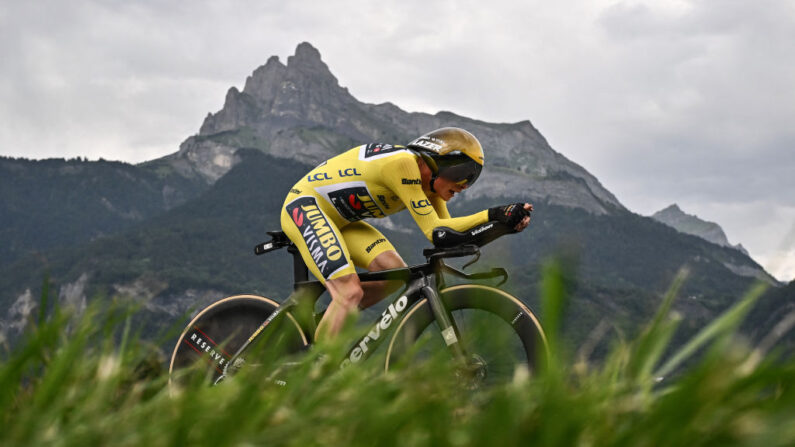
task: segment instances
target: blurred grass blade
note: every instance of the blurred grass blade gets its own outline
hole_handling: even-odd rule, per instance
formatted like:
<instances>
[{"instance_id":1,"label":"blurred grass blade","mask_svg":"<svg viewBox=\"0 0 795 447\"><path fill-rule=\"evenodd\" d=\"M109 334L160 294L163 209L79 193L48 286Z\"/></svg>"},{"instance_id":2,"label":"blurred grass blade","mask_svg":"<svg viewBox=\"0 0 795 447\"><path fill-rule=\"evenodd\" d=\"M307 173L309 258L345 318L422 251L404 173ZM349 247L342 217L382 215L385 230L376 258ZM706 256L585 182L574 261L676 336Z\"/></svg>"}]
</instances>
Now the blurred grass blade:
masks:
<instances>
[{"instance_id":1,"label":"blurred grass blade","mask_svg":"<svg viewBox=\"0 0 795 447\"><path fill-rule=\"evenodd\" d=\"M49 273L45 273L45 276L42 285L41 297L39 305L38 320L36 323L37 326L41 326L45 321L48 304L49 296L50 280Z\"/></svg>"},{"instance_id":2,"label":"blurred grass blade","mask_svg":"<svg viewBox=\"0 0 795 447\"><path fill-rule=\"evenodd\" d=\"M543 364L549 370L556 370L559 365L562 347L560 341L560 335L562 318L566 301L565 279L561 261L556 259L545 263L542 268L543 274L541 284L541 294L543 317L542 322L547 341L549 356Z\"/></svg>"},{"instance_id":3,"label":"blurred grass blade","mask_svg":"<svg viewBox=\"0 0 795 447\"><path fill-rule=\"evenodd\" d=\"M681 269L677 274L671 286L667 292L654 318L635 344L627 368L628 375L633 381L648 382L653 369L665 351L679 323L679 318L669 318L669 314L675 300L682 286L688 275L688 269Z\"/></svg>"},{"instance_id":4,"label":"blurred grass blade","mask_svg":"<svg viewBox=\"0 0 795 447\"><path fill-rule=\"evenodd\" d=\"M582 367L587 367L588 359L596 347L604 338L612 327L604 317L589 334L579 349L576 356L578 364Z\"/></svg>"},{"instance_id":5,"label":"blurred grass blade","mask_svg":"<svg viewBox=\"0 0 795 447\"><path fill-rule=\"evenodd\" d=\"M697 351L711 340L723 336L731 336L755 303L767 289L767 285L763 283L756 283L743 299L729 309L702 330L672 356L655 374L657 376L665 376L669 374Z\"/></svg>"},{"instance_id":6,"label":"blurred grass blade","mask_svg":"<svg viewBox=\"0 0 795 447\"><path fill-rule=\"evenodd\" d=\"M774 327L752 352L742 369L743 374L747 374L755 368L764 359L766 355L780 339L795 327L795 311L791 311L774 326Z\"/></svg>"}]
</instances>

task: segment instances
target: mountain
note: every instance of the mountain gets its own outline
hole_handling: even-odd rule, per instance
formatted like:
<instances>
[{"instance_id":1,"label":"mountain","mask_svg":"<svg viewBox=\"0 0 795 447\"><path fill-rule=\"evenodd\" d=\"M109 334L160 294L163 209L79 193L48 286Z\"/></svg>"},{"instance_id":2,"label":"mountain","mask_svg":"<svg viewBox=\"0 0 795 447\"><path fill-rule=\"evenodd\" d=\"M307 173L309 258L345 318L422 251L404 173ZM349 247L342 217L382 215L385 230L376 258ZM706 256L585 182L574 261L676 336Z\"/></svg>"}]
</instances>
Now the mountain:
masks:
<instances>
[{"instance_id":1,"label":"mountain","mask_svg":"<svg viewBox=\"0 0 795 447\"><path fill-rule=\"evenodd\" d=\"M238 148L253 148L277 157L292 159L314 166L346 149L366 142L377 141L404 144L427 131L446 126L464 127L477 136L486 150L487 168L478 181L479 187L467 192L469 198L496 198L509 191L524 190L531 196L564 206L581 208L595 214L606 214L616 210L625 210L618 200L584 169L553 150L528 120L511 124L492 124L444 112L433 115L422 113L407 113L389 102L377 105L361 103L339 84L320 57L320 53L308 43L301 43L284 66L275 55L247 78L242 92L233 86L227 93L223 109L206 117L199 133L185 140L177 153L152 162L146 165L168 166L188 177L214 182L241 160L235 155Z\"/></svg>"},{"instance_id":2,"label":"mountain","mask_svg":"<svg viewBox=\"0 0 795 447\"><path fill-rule=\"evenodd\" d=\"M283 299L290 290L291 265L286 251L255 258L250 248L265 239L265 230L278 229L278 209L290 186L319 161L359 144L375 141L403 143L427 131L449 125L464 127L477 135L486 149L486 167L477 184L450 202L453 215L476 211L492 205L528 199L537 207L529 231L497 240L486 248L479 267L504 266L512 273L506 287L538 311L540 266L549 259L562 257L570 268L570 301L565 328L568 339L576 347L601 320L611 324L618 333L631 333L654 312L677 272L684 267L691 272L675 308L683 317L682 334L692 333L743 295L765 271L744 253L680 232L655 220L631 213L587 171L553 150L531 123L493 124L443 112L435 114L408 113L389 103L374 105L359 102L335 79L315 48L304 42L284 65L274 56L248 78L242 91L230 88L223 109L206 117L198 134L185 139L176 153L135 166L119 163L115 176L152 181L147 197L128 201L139 208L102 195L106 185L75 195L90 204L107 197L114 209L136 209L141 218L79 239L66 235L47 247L46 259L31 253L0 267L0 303L7 312L0 316L0 329L13 339L36 308L44 271L49 271L60 300L79 308L95 297L125 296L140 302L145 309L138 322L141 331L152 336L198 306L232 293L257 293ZM421 261L420 249L429 246L405 213L372 221L398 248L408 263ZM57 175L40 194L56 194L73 188ZM166 184L180 192L181 201L161 202ZM85 225L104 212L91 205L81 217ZM86 170L81 180L89 186L106 175ZM793 302L787 292L768 304L776 309ZM775 324L775 311L758 317L764 325ZM139 207L149 199L156 205L145 213ZM36 225L50 216L35 215ZM54 219L66 210L53 208Z\"/></svg>"},{"instance_id":3,"label":"mountain","mask_svg":"<svg viewBox=\"0 0 795 447\"><path fill-rule=\"evenodd\" d=\"M700 237L715 244L736 249L747 255L747 250L740 244L734 245L730 244L723 229L716 223L703 220L694 215L687 214L681 210L677 204L672 204L666 208L655 213L651 217L656 220L674 228L680 232Z\"/></svg>"}]
</instances>

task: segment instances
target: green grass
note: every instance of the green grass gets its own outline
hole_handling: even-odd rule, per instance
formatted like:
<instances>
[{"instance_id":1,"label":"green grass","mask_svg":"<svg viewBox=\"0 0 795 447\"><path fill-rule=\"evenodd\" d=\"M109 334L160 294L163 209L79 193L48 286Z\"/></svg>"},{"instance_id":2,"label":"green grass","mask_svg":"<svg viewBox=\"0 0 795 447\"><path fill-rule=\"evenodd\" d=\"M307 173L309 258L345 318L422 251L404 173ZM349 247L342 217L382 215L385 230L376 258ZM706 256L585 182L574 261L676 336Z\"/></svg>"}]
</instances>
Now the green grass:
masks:
<instances>
[{"instance_id":1,"label":"green grass","mask_svg":"<svg viewBox=\"0 0 795 447\"><path fill-rule=\"evenodd\" d=\"M169 389L162 354L135 336L130 326L130 312L120 305L92 306L79 317L59 308L46 317L44 313L14 350L5 354L0 367L0 446L47 446L126 445L130 446L319 445L402 445L465 446L469 445L650 446L734 445L783 446L795 444L795 359L778 357L747 345L735 330L763 290L757 288L673 353L669 343L679 320L669 311L685 275L678 277L654 319L634 339L615 342L608 357L598 365L565 353L556 332L566 303L566 282L558 264L549 264L544 273L542 297L552 356L545 369L529 374L519 370L510 384L474 393L457 387L446 362L433 361L385 374L374 361L365 367L336 370L332 360L317 360L314 351L292 372L287 388L263 381L254 370L246 370L217 387L194 385ZM339 354L343 346L322 346L330 359Z\"/></svg>"}]
</instances>

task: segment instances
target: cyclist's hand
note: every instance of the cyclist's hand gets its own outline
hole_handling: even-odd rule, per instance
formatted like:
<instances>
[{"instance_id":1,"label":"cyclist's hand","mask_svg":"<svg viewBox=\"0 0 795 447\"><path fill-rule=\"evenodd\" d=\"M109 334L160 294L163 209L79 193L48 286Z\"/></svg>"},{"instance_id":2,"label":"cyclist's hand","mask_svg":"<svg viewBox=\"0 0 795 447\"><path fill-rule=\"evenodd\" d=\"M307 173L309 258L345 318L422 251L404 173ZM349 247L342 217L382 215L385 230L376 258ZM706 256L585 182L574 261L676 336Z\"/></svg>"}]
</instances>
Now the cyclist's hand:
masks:
<instances>
[{"instance_id":1,"label":"cyclist's hand","mask_svg":"<svg viewBox=\"0 0 795 447\"><path fill-rule=\"evenodd\" d=\"M526 215L519 224L515 227L518 232L522 231L529 226L531 219L531 213L533 210L533 205L528 203L524 203L523 210L526 214Z\"/></svg>"},{"instance_id":2,"label":"cyclist's hand","mask_svg":"<svg viewBox=\"0 0 795 447\"><path fill-rule=\"evenodd\" d=\"M530 219L530 213L533 208L531 204L527 203L515 203L513 204L490 208L488 211L488 216L489 220L494 220L502 223L512 228L517 232L521 231L529 225Z\"/></svg>"}]
</instances>

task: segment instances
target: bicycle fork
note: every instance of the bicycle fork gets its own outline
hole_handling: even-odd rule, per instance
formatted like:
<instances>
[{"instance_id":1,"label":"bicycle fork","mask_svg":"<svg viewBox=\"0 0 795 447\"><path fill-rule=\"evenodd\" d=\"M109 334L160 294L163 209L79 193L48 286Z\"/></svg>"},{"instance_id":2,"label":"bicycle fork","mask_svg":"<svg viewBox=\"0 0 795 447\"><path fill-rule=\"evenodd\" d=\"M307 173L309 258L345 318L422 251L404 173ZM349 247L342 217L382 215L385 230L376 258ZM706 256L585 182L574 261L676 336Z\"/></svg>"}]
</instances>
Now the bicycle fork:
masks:
<instances>
[{"instance_id":1,"label":"bicycle fork","mask_svg":"<svg viewBox=\"0 0 795 447\"><path fill-rule=\"evenodd\" d=\"M467 354L460 342L460 333L450 310L446 308L442 302L440 297L435 288L427 285L421 288L423 296L425 296L429 303L436 321L441 331L441 334L448 348L451 352L454 358L463 365L467 365Z\"/></svg>"}]
</instances>

